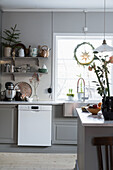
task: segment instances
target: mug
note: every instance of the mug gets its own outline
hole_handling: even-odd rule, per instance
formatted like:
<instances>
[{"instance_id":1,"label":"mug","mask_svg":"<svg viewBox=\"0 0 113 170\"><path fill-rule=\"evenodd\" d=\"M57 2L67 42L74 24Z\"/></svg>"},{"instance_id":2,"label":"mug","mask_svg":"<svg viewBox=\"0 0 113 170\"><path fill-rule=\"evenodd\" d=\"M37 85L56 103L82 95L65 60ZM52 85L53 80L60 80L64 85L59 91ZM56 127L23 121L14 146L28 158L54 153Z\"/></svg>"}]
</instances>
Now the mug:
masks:
<instances>
[{"instance_id":1,"label":"mug","mask_svg":"<svg viewBox=\"0 0 113 170\"><path fill-rule=\"evenodd\" d=\"M30 48L30 56L32 57L36 57L37 55L37 48Z\"/></svg>"}]
</instances>

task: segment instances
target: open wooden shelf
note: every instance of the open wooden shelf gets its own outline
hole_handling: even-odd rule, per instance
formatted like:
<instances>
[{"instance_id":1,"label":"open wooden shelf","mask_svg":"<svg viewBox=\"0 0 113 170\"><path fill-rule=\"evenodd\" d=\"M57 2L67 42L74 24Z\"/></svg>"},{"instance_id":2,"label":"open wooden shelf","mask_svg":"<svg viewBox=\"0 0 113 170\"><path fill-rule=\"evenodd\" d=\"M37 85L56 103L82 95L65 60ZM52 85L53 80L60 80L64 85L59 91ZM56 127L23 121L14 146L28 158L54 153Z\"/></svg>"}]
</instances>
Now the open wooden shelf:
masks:
<instances>
[{"instance_id":1,"label":"open wooden shelf","mask_svg":"<svg viewBox=\"0 0 113 170\"><path fill-rule=\"evenodd\" d=\"M3 75L11 75L12 74L16 76L17 75L31 75L35 73L36 72L38 74L48 74L48 72L44 73L33 71L35 72L7 72L9 73L5 72L2 72Z\"/></svg>"}]
</instances>

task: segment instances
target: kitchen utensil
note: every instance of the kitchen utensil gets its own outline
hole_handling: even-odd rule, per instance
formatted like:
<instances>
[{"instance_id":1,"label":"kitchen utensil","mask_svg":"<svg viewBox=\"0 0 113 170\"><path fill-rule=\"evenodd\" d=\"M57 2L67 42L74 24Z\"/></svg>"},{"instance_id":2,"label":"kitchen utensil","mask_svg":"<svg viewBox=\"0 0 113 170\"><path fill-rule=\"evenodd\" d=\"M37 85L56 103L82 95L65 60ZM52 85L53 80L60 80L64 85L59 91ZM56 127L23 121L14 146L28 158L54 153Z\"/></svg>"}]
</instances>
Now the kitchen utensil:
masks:
<instances>
[{"instance_id":1,"label":"kitchen utensil","mask_svg":"<svg viewBox=\"0 0 113 170\"><path fill-rule=\"evenodd\" d=\"M4 56L7 57L11 57L11 52L12 48L10 47L4 47Z\"/></svg>"},{"instance_id":2,"label":"kitchen utensil","mask_svg":"<svg viewBox=\"0 0 113 170\"><path fill-rule=\"evenodd\" d=\"M19 51L19 57L24 57L25 56L24 49L22 47Z\"/></svg>"},{"instance_id":3,"label":"kitchen utensil","mask_svg":"<svg viewBox=\"0 0 113 170\"><path fill-rule=\"evenodd\" d=\"M9 101L13 100L16 94L16 92L14 88L14 84L11 82L6 82L5 85L6 91L5 89L5 94L6 100L10 100Z\"/></svg>"},{"instance_id":4,"label":"kitchen utensil","mask_svg":"<svg viewBox=\"0 0 113 170\"><path fill-rule=\"evenodd\" d=\"M5 91L6 90L0 92L0 101L3 101L5 98Z\"/></svg>"},{"instance_id":5,"label":"kitchen utensil","mask_svg":"<svg viewBox=\"0 0 113 170\"><path fill-rule=\"evenodd\" d=\"M15 72L14 71L15 66L13 65L11 65L10 70L11 73Z\"/></svg>"},{"instance_id":6,"label":"kitchen utensil","mask_svg":"<svg viewBox=\"0 0 113 170\"><path fill-rule=\"evenodd\" d=\"M6 82L5 84L5 88L8 90L13 90L14 88L14 84L11 82Z\"/></svg>"},{"instance_id":7,"label":"kitchen utensil","mask_svg":"<svg viewBox=\"0 0 113 170\"><path fill-rule=\"evenodd\" d=\"M37 55L37 48L30 48L30 56L32 57L36 57Z\"/></svg>"},{"instance_id":8,"label":"kitchen utensil","mask_svg":"<svg viewBox=\"0 0 113 170\"><path fill-rule=\"evenodd\" d=\"M49 55L50 48L49 50L48 46L44 45L42 46L38 46L38 56L44 57L48 57Z\"/></svg>"},{"instance_id":9,"label":"kitchen utensil","mask_svg":"<svg viewBox=\"0 0 113 170\"><path fill-rule=\"evenodd\" d=\"M5 64L5 72L8 72L6 73L10 72L10 64Z\"/></svg>"},{"instance_id":10,"label":"kitchen utensil","mask_svg":"<svg viewBox=\"0 0 113 170\"><path fill-rule=\"evenodd\" d=\"M32 95L32 87L30 86L31 85L25 82L19 82L15 85L15 89L20 89L21 95L22 93L22 98L29 97Z\"/></svg>"},{"instance_id":11,"label":"kitchen utensil","mask_svg":"<svg viewBox=\"0 0 113 170\"><path fill-rule=\"evenodd\" d=\"M91 115L97 115L97 113L102 109L98 108L89 108L88 106L87 111L91 113L93 114Z\"/></svg>"},{"instance_id":12,"label":"kitchen utensil","mask_svg":"<svg viewBox=\"0 0 113 170\"><path fill-rule=\"evenodd\" d=\"M21 94L20 89L17 89L16 92L15 100L18 101L22 101L22 92Z\"/></svg>"},{"instance_id":13,"label":"kitchen utensil","mask_svg":"<svg viewBox=\"0 0 113 170\"><path fill-rule=\"evenodd\" d=\"M40 68L39 67L38 72L43 73L47 73L49 71L46 69Z\"/></svg>"},{"instance_id":14,"label":"kitchen utensil","mask_svg":"<svg viewBox=\"0 0 113 170\"><path fill-rule=\"evenodd\" d=\"M11 101L13 100L16 94L16 90L13 90L9 89L11 90L7 90L5 91L6 97L7 99Z\"/></svg>"},{"instance_id":15,"label":"kitchen utensil","mask_svg":"<svg viewBox=\"0 0 113 170\"><path fill-rule=\"evenodd\" d=\"M15 72L21 72L21 69L23 68L19 67L15 67Z\"/></svg>"},{"instance_id":16,"label":"kitchen utensil","mask_svg":"<svg viewBox=\"0 0 113 170\"><path fill-rule=\"evenodd\" d=\"M47 66L44 64L42 67L42 69L47 69Z\"/></svg>"},{"instance_id":17,"label":"kitchen utensil","mask_svg":"<svg viewBox=\"0 0 113 170\"><path fill-rule=\"evenodd\" d=\"M26 97L26 98L28 102L32 102L33 100L33 98Z\"/></svg>"},{"instance_id":18,"label":"kitchen utensil","mask_svg":"<svg viewBox=\"0 0 113 170\"><path fill-rule=\"evenodd\" d=\"M29 72L31 71L31 67L30 64L25 65L27 66L26 71Z\"/></svg>"}]
</instances>

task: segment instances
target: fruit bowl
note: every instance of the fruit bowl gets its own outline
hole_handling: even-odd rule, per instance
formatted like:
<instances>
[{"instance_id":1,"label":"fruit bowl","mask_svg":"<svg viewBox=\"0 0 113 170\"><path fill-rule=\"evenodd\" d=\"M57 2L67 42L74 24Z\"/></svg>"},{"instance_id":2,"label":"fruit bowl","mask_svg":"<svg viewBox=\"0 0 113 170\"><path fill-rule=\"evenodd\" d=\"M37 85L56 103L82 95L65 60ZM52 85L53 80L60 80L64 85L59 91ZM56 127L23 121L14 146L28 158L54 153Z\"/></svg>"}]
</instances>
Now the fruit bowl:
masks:
<instances>
[{"instance_id":1,"label":"fruit bowl","mask_svg":"<svg viewBox=\"0 0 113 170\"><path fill-rule=\"evenodd\" d=\"M102 108L89 108L88 106L87 111L91 113L93 114L91 115L97 115L98 113L101 109Z\"/></svg>"}]
</instances>

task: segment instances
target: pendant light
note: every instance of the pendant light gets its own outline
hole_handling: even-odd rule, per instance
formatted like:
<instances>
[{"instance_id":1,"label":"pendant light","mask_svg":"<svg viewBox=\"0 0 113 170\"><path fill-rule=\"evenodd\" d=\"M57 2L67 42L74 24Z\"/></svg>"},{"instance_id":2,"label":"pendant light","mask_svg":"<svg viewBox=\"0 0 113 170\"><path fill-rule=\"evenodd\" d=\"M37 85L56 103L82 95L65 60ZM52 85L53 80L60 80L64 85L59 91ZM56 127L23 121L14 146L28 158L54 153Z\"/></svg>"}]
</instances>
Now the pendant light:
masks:
<instances>
[{"instance_id":1,"label":"pendant light","mask_svg":"<svg viewBox=\"0 0 113 170\"><path fill-rule=\"evenodd\" d=\"M94 53L104 52L108 52L113 51L113 47L112 47L108 45L107 44L105 38L105 28L106 14L106 10L105 12L106 6L106 1L104 0L104 39L102 45L93 50Z\"/></svg>"}]
</instances>

